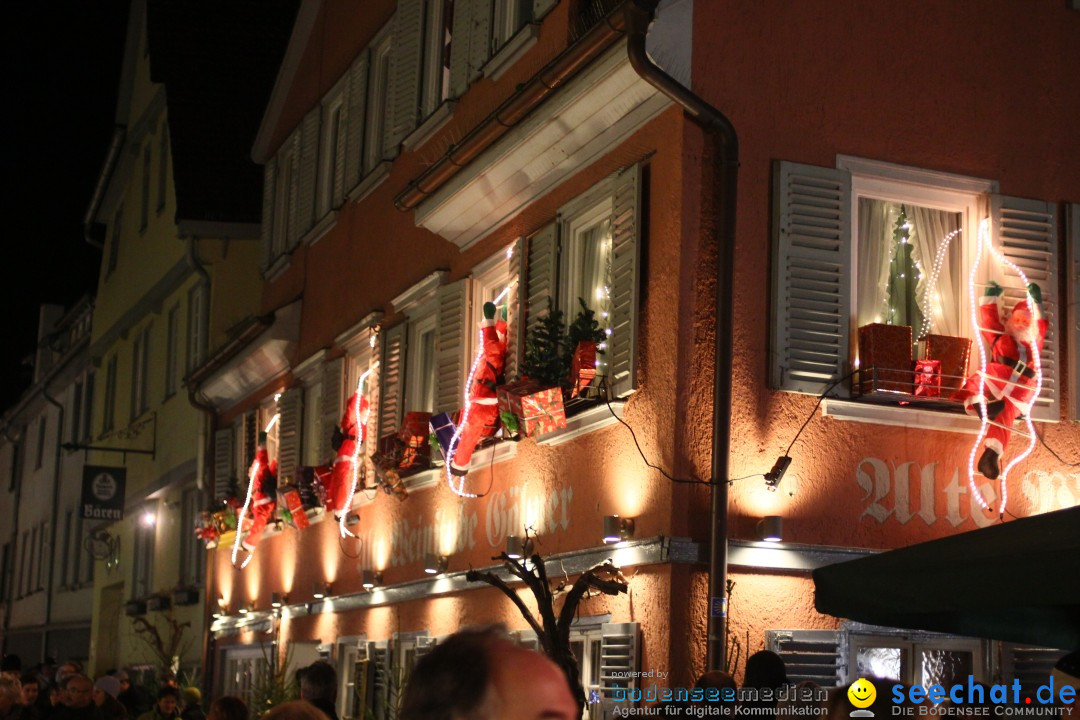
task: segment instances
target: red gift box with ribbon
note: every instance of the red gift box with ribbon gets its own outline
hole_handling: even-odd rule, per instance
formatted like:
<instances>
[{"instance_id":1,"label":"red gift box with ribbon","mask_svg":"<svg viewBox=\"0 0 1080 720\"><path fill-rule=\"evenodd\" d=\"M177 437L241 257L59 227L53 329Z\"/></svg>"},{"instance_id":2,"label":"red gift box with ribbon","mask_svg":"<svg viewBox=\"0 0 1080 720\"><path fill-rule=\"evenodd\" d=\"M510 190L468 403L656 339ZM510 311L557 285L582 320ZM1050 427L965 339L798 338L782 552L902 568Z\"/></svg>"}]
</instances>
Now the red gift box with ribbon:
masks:
<instances>
[{"instance_id":1,"label":"red gift box with ribbon","mask_svg":"<svg viewBox=\"0 0 1080 720\"><path fill-rule=\"evenodd\" d=\"M941 394L941 362L937 360L919 360L914 362L914 394L919 397L932 398L938 398Z\"/></svg>"}]
</instances>

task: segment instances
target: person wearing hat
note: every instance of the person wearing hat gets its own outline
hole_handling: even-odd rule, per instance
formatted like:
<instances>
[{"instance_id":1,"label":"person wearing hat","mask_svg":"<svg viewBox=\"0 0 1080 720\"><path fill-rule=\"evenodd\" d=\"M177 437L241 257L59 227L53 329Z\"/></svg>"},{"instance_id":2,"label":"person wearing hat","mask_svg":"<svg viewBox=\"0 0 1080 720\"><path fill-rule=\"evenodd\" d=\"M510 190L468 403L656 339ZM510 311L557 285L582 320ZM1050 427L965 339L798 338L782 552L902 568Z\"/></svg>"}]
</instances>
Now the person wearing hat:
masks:
<instances>
[{"instance_id":1,"label":"person wearing hat","mask_svg":"<svg viewBox=\"0 0 1080 720\"><path fill-rule=\"evenodd\" d=\"M94 685L93 696L94 702L101 710L104 720L127 720L127 711L117 698L121 690L120 682L117 678L107 675L98 679Z\"/></svg>"},{"instance_id":2,"label":"person wearing hat","mask_svg":"<svg viewBox=\"0 0 1080 720\"><path fill-rule=\"evenodd\" d=\"M206 716L201 707L201 693L197 687L186 687L181 690L182 710L180 716L182 720L205 720Z\"/></svg>"}]
</instances>

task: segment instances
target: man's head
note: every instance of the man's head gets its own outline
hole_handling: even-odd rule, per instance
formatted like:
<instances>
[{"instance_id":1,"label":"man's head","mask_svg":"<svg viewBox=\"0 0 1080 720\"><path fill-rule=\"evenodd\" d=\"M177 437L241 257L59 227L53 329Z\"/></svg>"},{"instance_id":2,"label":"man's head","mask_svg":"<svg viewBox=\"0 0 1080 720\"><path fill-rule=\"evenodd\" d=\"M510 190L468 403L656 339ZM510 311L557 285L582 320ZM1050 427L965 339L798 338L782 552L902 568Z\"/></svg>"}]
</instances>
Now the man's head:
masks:
<instances>
[{"instance_id":1,"label":"man's head","mask_svg":"<svg viewBox=\"0 0 1080 720\"><path fill-rule=\"evenodd\" d=\"M112 675L119 681L122 693L131 687L130 679L128 673L122 670L118 670Z\"/></svg>"},{"instance_id":2,"label":"man's head","mask_svg":"<svg viewBox=\"0 0 1080 720\"><path fill-rule=\"evenodd\" d=\"M75 673L67 676L63 688L65 697L63 699L64 704L73 708L84 708L89 706L92 702L92 695L93 685L89 678L80 673Z\"/></svg>"},{"instance_id":3,"label":"man's head","mask_svg":"<svg viewBox=\"0 0 1080 720\"><path fill-rule=\"evenodd\" d=\"M547 657L512 643L500 627L462 631L450 637L421 659L412 673L405 691L400 720L452 720L463 717L480 720L577 720L581 712L562 671Z\"/></svg>"},{"instance_id":4,"label":"man's head","mask_svg":"<svg viewBox=\"0 0 1080 720\"><path fill-rule=\"evenodd\" d=\"M22 698L21 703L25 706L31 706L36 703L40 689L40 682L36 674L32 673L26 673L21 677L22 693Z\"/></svg>"},{"instance_id":5,"label":"man's head","mask_svg":"<svg viewBox=\"0 0 1080 720\"><path fill-rule=\"evenodd\" d=\"M179 700L179 692L177 688L169 685L162 686L157 695L157 704L159 712L163 715L168 716L173 714L176 710Z\"/></svg>"},{"instance_id":6,"label":"man's head","mask_svg":"<svg viewBox=\"0 0 1080 720\"><path fill-rule=\"evenodd\" d=\"M300 694L301 699L310 701L323 700L333 703L336 699L337 689L337 681L336 672L332 665L320 660L302 669L299 674Z\"/></svg>"},{"instance_id":7,"label":"man's head","mask_svg":"<svg viewBox=\"0 0 1080 720\"><path fill-rule=\"evenodd\" d=\"M0 676L0 713L6 715L11 709L11 708L19 703L21 696L21 689L19 680L11 677L7 673Z\"/></svg>"}]
</instances>

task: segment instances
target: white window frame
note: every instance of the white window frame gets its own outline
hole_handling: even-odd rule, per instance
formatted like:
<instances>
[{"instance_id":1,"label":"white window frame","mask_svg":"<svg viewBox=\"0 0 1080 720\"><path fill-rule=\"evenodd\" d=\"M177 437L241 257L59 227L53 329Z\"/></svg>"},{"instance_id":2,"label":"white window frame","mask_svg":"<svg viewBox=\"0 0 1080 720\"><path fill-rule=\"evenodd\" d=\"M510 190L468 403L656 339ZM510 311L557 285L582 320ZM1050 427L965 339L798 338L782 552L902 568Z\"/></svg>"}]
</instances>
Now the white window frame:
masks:
<instances>
[{"instance_id":1,"label":"white window frame","mask_svg":"<svg viewBox=\"0 0 1080 720\"><path fill-rule=\"evenodd\" d=\"M345 171L344 167L345 153L337 153L337 147L346 142L347 130L347 110L345 92L350 77L347 72L324 98L321 116L321 137L319 145L316 221L338 207L345 193L344 182ZM340 178L341 185L337 184Z\"/></svg>"},{"instance_id":2,"label":"white window frame","mask_svg":"<svg viewBox=\"0 0 1080 720\"><path fill-rule=\"evenodd\" d=\"M405 369L406 384L404 402L404 413L417 411L431 412L435 399L435 378L437 367L437 306L430 302L425 304L409 315L408 321ZM431 335L431 357L426 359L420 357L421 339L426 333ZM421 393L425 381L430 383L431 402L422 406L418 403L418 397Z\"/></svg>"},{"instance_id":3,"label":"white window frame","mask_svg":"<svg viewBox=\"0 0 1080 720\"><path fill-rule=\"evenodd\" d=\"M291 244L291 229L290 216L294 211L292 207L294 201L293 190L296 183L294 176L299 172L298 163L299 159L294 147L294 137L290 136L279 152L274 190L273 220L269 263L271 267L277 259L286 253Z\"/></svg>"},{"instance_id":4,"label":"white window frame","mask_svg":"<svg viewBox=\"0 0 1080 720\"><path fill-rule=\"evenodd\" d=\"M143 233L147 229L149 220L150 196L152 163L152 144L148 139L143 148L143 161L141 191L140 206L140 233Z\"/></svg>"},{"instance_id":5,"label":"white window frame","mask_svg":"<svg viewBox=\"0 0 1080 720\"><path fill-rule=\"evenodd\" d=\"M192 486L184 490L181 495L181 534L180 573L181 583L191 586L200 586L204 583L205 549L194 533L183 531L194 527L202 508L201 493L197 487Z\"/></svg>"},{"instance_id":6,"label":"white window frame","mask_svg":"<svg viewBox=\"0 0 1080 720\"><path fill-rule=\"evenodd\" d=\"M491 29L490 33L488 58L494 57L508 43L513 39L516 34L532 21L532 0L493 0Z\"/></svg>"},{"instance_id":7,"label":"white window frame","mask_svg":"<svg viewBox=\"0 0 1080 720\"><path fill-rule=\"evenodd\" d=\"M388 149L384 147L384 127L389 107L389 96L391 41L391 28L389 23L379 33L370 45L368 93L364 129L364 151L363 174L371 173L389 154Z\"/></svg>"},{"instance_id":8,"label":"white window frame","mask_svg":"<svg viewBox=\"0 0 1080 720\"><path fill-rule=\"evenodd\" d=\"M273 417L279 413L278 402L271 396L259 406L256 416L256 447L258 434L266 429ZM279 444L280 416L267 433L267 449L268 457L271 461L278 458Z\"/></svg>"},{"instance_id":9,"label":"white window frame","mask_svg":"<svg viewBox=\"0 0 1080 720\"><path fill-rule=\"evenodd\" d=\"M178 302L168 310L166 323L167 339L165 366L165 390L164 395L166 399L170 397L177 391L179 382L179 324L180 306Z\"/></svg>"},{"instance_id":10,"label":"white window frame","mask_svg":"<svg viewBox=\"0 0 1080 720\"><path fill-rule=\"evenodd\" d=\"M44 463L45 440L47 431L47 414L43 413L39 418L36 433L35 443L36 447L35 452L35 470L42 468Z\"/></svg>"},{"instance_id":11,"label":"white window frame","mask_svg":"<svg viewBox=\"0 0 1080 720\"><path fill-rule=\"evenodd\" d=\"M271 663L274 653L260 646L248 646L230 647L222 650L221 666L223 694L239 697L250 707L253 690L271 673Z\"/></svg>"},{"instance_id":12,"label":"white window frame","mask_svg":"<svg viewBox=\"0 0 1080 720\"><path fill-rule=\"evenodd\" d=\"M512 244L501 249L474 268L470 281L472 285L471 291L472 305L468 315L469 319L466 335L468 339L467 357L473 358L479 350L480 341L478 329L483 318L483 306L485 302L493 301L513 280L510 262L507 251L517 245ZM514 310L518 301L519 283L509 289L505 298L497 304L507 306L508 338L508 360L515 351L518 330L515 326L517 315Z\"/></svg>"},{"instance_id":13,"label":"white window frame","mask_svg":"<svg viewBox=\"0 0 1080 720\"><path fill-rule=\"evenodd\" d=\"M104 391L104 395L102 429L103 433L115 429L115 413L117 382L117 355L114 353L109 359L106 364L106 379Z\"/></svg>"},{"instance_id":14,"label":"white window frame","mask_svg":"<svg viewBox=\"0 0 1080 720\"><path fill-rule=\"evenodd\" d=\"M366 636L353 636L339 637L337 641L336 666L339 680L338 685L337 710L340 718L346 718L350 720L363 720L363 718L352 715L351 711L355 698L355 672L357 663L367 661L367 649Z\"/></svg>"},{"instance_id":15,"label":"white window frame","mask_svg":"<svg viewBox=\"0 0 1080 720\"><path fill-rule=\"evenodd\" d=\"M449 98L450 86L449 56L447 34L453 32L449 18L444 17L445 5L444 0L424 0L424 37L422 49L420 117L421 123L430 116Z\"/></svg>"},{"instance_id":16,"label":"white window frame","mask_svg":"<svg viewBox=\"0 0 1080 720\"><path fill-rule=\"evenodd\" d=\"M972 653L972 668L975 680L985 682L989 680L986 661L986 641L975 638L957 636L937 637L910 636L903 634L878 634L853 632L848 635L847 652L847 683L858 678L857 652L862 648L889 648L898 649L905 658L907 671L905 676L896 680L908 684L925 684L921 666L917 661L921 651L934 649L953 650Z\"/></svg>"},{"instance_id":17,"label":"white window frame","mask_svg":"<svg viewBox=\"0 0 1080 720\"><path fill-rule=\"evenodd\" d=\"M166 203L168 180L169 131L167 123L162 122L161 135L159 142L158 192L156 212L159 214L164 210Z\"/></svg>"},{"instance_id":18,"label":"white window frame","mask_svg":"<svg viewBox=\"0 0 1080 720\"><path fill-rule=\"evenodd\" d=\"M133 421L149 409L148 389L149 353L149 345L151 325L147 325L137 334L133 343L132 356L131 419Z\"/></svg>"},{"instance_id":19,"label":"white window frame","mask_svg":"<svg viewBox=\"0 0 1080 720\"><path fill-rule=\"evenodd\" d=\"M142 516L146 513L153 513L157 518L157 510L156 503L149 503L143 507L141 511L137 513L134 522L134 531L132 561L132 573L131 600L144 599L153 593L154 556L156 545L157 522L147 525L142 520Z\"/></svg>"}]
</instances>

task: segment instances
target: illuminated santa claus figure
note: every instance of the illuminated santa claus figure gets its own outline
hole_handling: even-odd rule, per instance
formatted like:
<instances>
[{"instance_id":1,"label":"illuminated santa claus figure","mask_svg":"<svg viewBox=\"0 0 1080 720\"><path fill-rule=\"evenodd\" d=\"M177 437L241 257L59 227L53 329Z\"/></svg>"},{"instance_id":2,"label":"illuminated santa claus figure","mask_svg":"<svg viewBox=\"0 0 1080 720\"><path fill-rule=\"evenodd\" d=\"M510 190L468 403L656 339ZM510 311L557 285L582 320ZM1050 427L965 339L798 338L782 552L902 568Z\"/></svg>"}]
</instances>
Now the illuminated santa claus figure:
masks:
<instances>
[{"instance_id":1,"label":"illuminated santa claus figure","mask_svg":"<svg viewBox=\"0 0 1080 720\"><path fill-rule=\"evenodd\" d=\"M369 403L362 391L363 382L361 388L348 399L339 425L331 442L337 452L331 475L325 486L326 493L325 504L337 517L348 512L351 501L350 492L363 460L362 451L367 435L367 429L370 412Z\"/></svg>"},{"instance_id":2,"label":"illuminated santa claus figure","mask_svg":"<svg viewBox=\"0 0 1080 720\"><path fill-rule=\"evenodd\" d=\"M249 553L253 552L276 509L277 471L277 462L269 459L267 449L267 432L259 432L255 458L249 471L249 479L251 480L250 521L242 546Z\"/></svg>"},{"instance_id":3,"label":"illuminated santa claus figure","mask_svg":"<svg viewBox=\"0 0 1080 720\"><path fill-rule=\"evenodd\" d=\"M469 390L469 402L467 416L461 430L450 461L450 474L461 477L467 474L472 455L480 438L494 434L498 422L497 387L502 383L507 350L507 330L505 305L499 312L499 320L495 318L497 309L494 303L486 302L483 308L484 319L480 322L482 345L482 357L473 376L473 382Z\"/></svg>"},{"instance_id":4,"label":"illuminated santa claus figure","mask_svg":"<svg viewBox=\"0 0 1080 720\"><path fill-rule=\"evenodd\" d=\"M1037 353L1041 353L1048 325L1042 311L1041 288L1033 283L1028 285L1028 294L1035 304L1032 308L1027 299L1018 301L1006 318L1002 311L1003 288L992 280L979 305L979 328L984 342L991 348L983 380L983 390L981 398L985 400L989 425L984 442L984 450L978 462L978 469L987 479L996 480L1000 473L1000 460L1008 444L1015 419L1030 413L1036 391ZM970 376L965 385L954 397L963 401L967 413L982 416L979 389L979 373Z\"/></svg>"}]
</instances>

